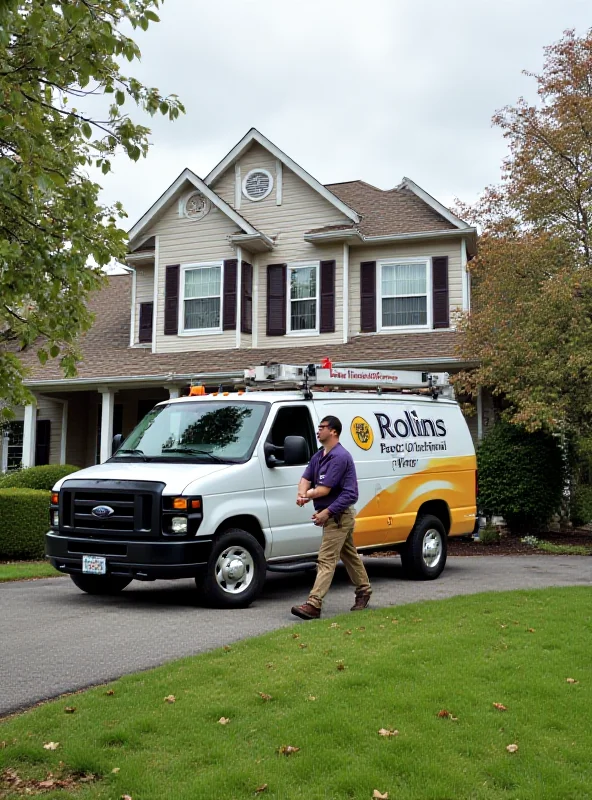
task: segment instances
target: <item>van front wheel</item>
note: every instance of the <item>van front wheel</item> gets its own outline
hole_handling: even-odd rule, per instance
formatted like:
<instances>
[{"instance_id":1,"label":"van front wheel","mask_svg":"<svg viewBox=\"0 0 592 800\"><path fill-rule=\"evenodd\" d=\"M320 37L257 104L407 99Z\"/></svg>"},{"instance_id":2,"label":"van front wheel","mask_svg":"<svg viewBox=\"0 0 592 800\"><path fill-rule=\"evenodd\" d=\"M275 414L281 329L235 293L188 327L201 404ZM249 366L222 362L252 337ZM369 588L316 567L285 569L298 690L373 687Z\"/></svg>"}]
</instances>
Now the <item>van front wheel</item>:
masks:
<instances>
[{"instance_id":1,"label":"van front wheel","mask_svg":"<svg viewBox=\"0 0 592 800\"><path fill-rule=\"evenodd\" d=\"M214 543L208 562L205 575L197 577L196 582L209 604L217 607L238 608L248 607L262 591L266 572L265 556L262 547L252 535L243 530L235 528L227 530Z\"/></svg>"},{"instance_id":2,"label":"van front wheel","mask_svg":"<svg viewBox=\"0 0 592 800\"><path fill-rule=\"evenodd\" d=\"M445 567L447 555L447 538L445 529L441 521L433 515L426 514L418 517L413 529L401 551L401 557L404 575L409 578L419 580L431 580L437 578Z\"/></svg>"}]
</instances>

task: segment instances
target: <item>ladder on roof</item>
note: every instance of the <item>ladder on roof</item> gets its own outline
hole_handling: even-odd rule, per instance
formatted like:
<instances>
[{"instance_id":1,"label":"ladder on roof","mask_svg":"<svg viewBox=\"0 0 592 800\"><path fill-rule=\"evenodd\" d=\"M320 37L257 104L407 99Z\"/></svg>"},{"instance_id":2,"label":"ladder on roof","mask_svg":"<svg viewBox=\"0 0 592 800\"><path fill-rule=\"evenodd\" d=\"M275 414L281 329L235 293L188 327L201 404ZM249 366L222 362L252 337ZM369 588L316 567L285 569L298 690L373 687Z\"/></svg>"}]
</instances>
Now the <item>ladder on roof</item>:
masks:
<instances>
[{"instance_id":1,"label":"ladder on roof","mask_svg":"<svg viewBox=\"0 0 592 800\"><path fill-rule=\"evenodd\" d=\"M378 393L389 392L403 392L429 395L435 399L440 396L454 397L453 387L449 384L449 373L431 373L419 371L368 369L353 367L334 367L326 360L320 365L309 364L303 366L275 363L269 363L244 370L244 383L249 391L260 390L301 389L309 400L314 387L318 392L325 389L364 390Z\"/></svg>"}]
</instances>

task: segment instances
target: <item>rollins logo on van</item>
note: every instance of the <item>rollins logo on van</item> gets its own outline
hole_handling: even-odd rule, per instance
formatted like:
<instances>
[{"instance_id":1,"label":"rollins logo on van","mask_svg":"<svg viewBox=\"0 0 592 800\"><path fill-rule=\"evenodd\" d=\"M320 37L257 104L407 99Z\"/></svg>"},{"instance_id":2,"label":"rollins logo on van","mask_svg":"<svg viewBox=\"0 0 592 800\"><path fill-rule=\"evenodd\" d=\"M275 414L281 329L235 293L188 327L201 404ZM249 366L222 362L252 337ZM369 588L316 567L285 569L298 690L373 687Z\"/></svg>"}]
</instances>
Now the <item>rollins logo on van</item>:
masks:
<instances>
[{"instance_id":1,"label":"rollins logo on van","mask_svg":"<svg viewBox=\"0 0 592 800\"><path fill-rule=\"evenodd\" d=\"M392 438L423 437L445 437L447 432L443 419L420 418L415 410L405 411L403 417L392 419L385 413L375 413L376 418L379 426L381 438L384 439L388 436Z\"/></svg>"}]
</instances>

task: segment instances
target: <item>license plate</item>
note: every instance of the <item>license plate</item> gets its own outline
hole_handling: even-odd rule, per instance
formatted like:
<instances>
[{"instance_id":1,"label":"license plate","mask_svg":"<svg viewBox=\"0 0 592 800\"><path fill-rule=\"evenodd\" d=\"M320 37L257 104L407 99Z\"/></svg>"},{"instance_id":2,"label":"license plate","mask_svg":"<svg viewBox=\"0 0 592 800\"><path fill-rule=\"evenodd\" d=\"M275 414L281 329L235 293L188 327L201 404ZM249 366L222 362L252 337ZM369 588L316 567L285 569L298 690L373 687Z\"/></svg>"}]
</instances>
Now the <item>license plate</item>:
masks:
<instances>
[{"instance_id":1,"label":"license plate","mask_svg":"<svg viewBox=\"0 0 592 800\"><path fill-rule=\"evenodd\" d=\"M98 574L102 575L106 574L106 558L102 557L87 555L83 555L82 560L82 573Z\"/></svg>"}]
</instances>

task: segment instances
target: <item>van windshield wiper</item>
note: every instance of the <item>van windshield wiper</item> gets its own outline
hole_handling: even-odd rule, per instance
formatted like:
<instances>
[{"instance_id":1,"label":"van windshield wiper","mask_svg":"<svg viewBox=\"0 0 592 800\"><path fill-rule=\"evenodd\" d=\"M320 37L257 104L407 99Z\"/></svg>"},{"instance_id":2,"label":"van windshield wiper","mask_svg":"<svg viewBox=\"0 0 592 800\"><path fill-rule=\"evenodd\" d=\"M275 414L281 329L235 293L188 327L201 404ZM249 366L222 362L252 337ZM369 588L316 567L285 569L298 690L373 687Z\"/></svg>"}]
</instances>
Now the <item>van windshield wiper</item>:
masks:
<instances>
[{"instance_id":1,"label":"van windshield wiper","mask_svg":"<svg viewBox=\"0 0 592 800\"><path fill-rule=\"evenodd\" d=\"M141 449L121 449L117 451L115 458L121 454L130 455L134 455L140 457L144 461L149 461L149 459L144 453Z\"/></svg>"},{"instance_id":2,"label":"van windshield wiper","mask_svg":"<svg viewBox=\"0 0 592 800\"><path fill-rule=\"evenodd\" d=\"M181 453L201 455L205 455L218 463L226 464L230 462L222 458L217 456L210 452L205 450L197 449L190 447L177 447L175 448L167 448L161 452L162 454L169 453Z\"/></svg>"}]
</instances>

